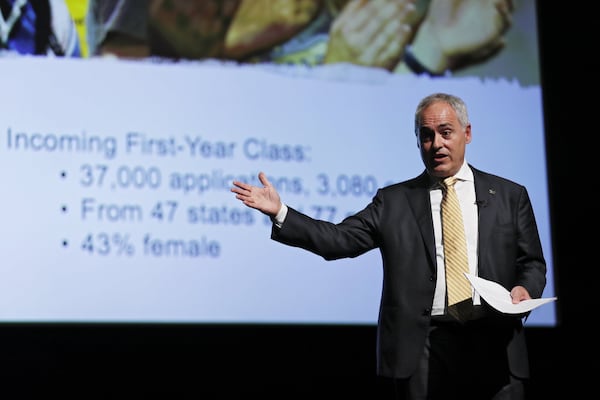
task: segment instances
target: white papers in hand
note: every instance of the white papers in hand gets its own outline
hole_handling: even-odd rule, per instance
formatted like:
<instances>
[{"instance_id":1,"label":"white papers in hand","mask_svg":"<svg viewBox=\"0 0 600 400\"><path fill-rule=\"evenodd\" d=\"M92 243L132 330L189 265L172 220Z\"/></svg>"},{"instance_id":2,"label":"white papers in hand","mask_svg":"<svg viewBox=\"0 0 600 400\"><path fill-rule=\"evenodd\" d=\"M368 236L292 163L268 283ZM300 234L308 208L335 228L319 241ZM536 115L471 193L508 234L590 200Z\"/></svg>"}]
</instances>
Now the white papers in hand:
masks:
<instances>
[{"instance_id":1,"label":"white papers in hand","mask_svg":"<svg viewBox=\"0 0 600 400\"><path fill-rule=\"evenodd\" d=\"M544 304L557 300L557 297L531 299L522 301L516 304L512 303L510 292L498 283L469 274L465 274L468 279L475 290L485 301L500 312L512 314L518 314L530 311Z\"/></svg>"}]
</instances>

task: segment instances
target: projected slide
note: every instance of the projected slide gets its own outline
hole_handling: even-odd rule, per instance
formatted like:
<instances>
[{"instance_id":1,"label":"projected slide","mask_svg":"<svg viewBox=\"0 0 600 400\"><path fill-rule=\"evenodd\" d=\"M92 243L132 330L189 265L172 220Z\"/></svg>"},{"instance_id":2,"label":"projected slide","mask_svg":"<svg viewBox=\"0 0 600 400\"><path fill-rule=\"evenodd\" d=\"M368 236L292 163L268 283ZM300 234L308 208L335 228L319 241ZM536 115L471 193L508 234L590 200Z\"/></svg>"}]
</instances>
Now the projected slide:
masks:
<instances>
[{"instance_id":1,"label":"projected slide","mask_svg":"<svg viewBox=\"0 0 600 400\"><path fill-rule=\"evenodd\" d=\"M136 10L132 2L88 2L81 10L68 1L64 10L78 16L64 21L61 45L34 51L16 39L21 25L15 23L1 53L3 100L0 112L0 180L3 186L0 232L3 260L0 266L0 322L308 323L376 324L382 280L381 258L377 250L356 258L328 262L308 252L270 241L271 222L263 215L242 205L229 190L234 179L258 184L257 174L264 170L287 204L314 217L336 222L368 205L377 188L421 174L423 168L413 130L414 109L420 99L431 92L445 91L460 95L469 107L474 139L467 149L467 160L474 166L524 184L530 192L548 264L548 284L543 297L554 297L543 119L534 1L516 2L509 25L502 15L491 14L496 31L482 32L481 42L433 58L434 48L422 48L435 35L447 53L455 44L442 26L447 10L432 8L429 1L315 1L281 2L267 13L263 1L220 2L219 8L208 8L210 1L175 2L175 9L160 1L150 1L134 26L118 25L117 11ZM555 325L554 303L534 309L526 324L548 326ZM367 17L389 28L368 32L346 29ZM365 39L376 32L386 32L387 39ZM471 24L468 12L457 21ZM185 15L189 24L176 24ZM483 8L478 18L489 17Z\"/></svg>"}]
</instances>

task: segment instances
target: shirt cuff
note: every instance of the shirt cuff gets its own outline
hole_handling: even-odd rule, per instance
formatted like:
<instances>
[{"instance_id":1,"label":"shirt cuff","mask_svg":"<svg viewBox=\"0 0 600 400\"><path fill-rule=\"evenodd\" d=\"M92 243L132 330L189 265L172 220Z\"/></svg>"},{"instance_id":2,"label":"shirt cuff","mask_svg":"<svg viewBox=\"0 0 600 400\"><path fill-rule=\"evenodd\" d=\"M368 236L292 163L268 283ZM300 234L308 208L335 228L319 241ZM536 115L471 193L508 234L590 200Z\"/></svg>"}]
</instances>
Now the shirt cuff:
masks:
<instances>
[{"instance_id":1,"label":"shirt cuff","mask_svg":"<svg viewBox=\"0 0 600 400\"><path fill-rule=\"evenodd\" d=\"M276 227L281 228L286 217L287 216L288 208L285 204L281 203L283 204L278 212L272 219Z\"/></svg>"}]
</instances>

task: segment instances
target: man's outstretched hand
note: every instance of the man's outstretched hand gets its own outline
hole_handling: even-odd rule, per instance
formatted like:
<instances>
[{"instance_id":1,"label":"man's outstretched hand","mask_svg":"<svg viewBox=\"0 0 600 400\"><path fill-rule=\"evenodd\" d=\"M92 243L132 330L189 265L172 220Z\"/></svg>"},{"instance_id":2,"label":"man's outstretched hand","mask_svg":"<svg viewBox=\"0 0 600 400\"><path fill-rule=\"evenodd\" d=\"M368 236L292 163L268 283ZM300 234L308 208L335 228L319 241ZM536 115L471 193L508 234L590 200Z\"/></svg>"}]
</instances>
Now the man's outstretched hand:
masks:
<instances>
[{"instance_id":1,"label":"man's outstretched hand","mask_svg":"<svg viewBox=\"0 0 600 400\"><path fill-rule=\"evenodd\" d=\"M273 218L279 211L282 205L279 194L269 181L264 172L260 172L258 177L263 186L263 187L254 186L240 181L233 181L233 187L231 188L231 192L235 193L237 199L241 201L247 206L256 209Z\"/></svg>"}]
</instances>

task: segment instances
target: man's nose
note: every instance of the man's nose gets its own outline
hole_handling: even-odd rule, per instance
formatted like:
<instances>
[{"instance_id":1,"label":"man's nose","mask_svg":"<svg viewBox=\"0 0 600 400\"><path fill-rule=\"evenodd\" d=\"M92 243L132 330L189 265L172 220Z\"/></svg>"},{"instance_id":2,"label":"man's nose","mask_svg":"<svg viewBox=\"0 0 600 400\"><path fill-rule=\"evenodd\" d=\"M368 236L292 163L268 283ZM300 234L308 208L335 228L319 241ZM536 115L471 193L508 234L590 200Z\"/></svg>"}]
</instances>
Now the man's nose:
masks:
<instances>
[{"instance_id":1,"label":"man's nose","mask_svg":"<svg viewBox=\"0 0 600 400\"><path fill-rule=\"evenodd\" d=\"M437 149L443 147L443 140L442 136L438 133L437 132L432 135L432 144L435 149Z\"/></svg>"}]
</instances>

